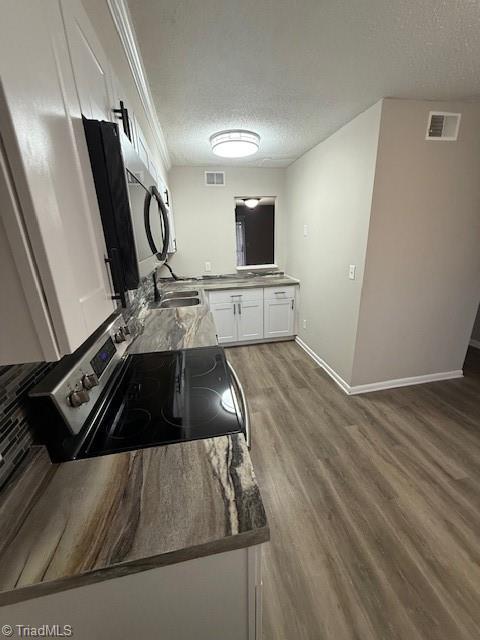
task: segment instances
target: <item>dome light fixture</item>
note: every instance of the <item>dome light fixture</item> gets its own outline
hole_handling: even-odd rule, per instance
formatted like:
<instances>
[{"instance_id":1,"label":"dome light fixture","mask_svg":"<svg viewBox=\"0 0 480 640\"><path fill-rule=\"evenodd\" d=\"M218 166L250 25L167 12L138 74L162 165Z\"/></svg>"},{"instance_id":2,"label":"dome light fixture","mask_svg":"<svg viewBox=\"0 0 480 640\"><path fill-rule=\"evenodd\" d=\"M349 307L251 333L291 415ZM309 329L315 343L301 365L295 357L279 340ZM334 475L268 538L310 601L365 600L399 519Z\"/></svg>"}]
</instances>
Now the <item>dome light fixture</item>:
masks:
<instances>
[{"instance_id":1,"label":"dome light fixture","mask_svg":"<svg viewBox=\"0 0 480 640\"><path fill-rule=\"evenodd\" d=\"M235 158L246 157L254 154L258 151L260 140L260 136L252 131L242 130L226 130L213 134L210 138L210 142L213 153L219 156L229 158Z\"/></svg>"},{"instance_id":2,"label":"dome light fixture","mask_svg":"<svg viewBox=\"0 0 480 640\"><path fill-rule=\"evenodd\" d=\"M259 203L259 199L257 198L249 198L244 200L245 205L250 209L252 209L256 208Z\"/></svg>"}]
</instances>

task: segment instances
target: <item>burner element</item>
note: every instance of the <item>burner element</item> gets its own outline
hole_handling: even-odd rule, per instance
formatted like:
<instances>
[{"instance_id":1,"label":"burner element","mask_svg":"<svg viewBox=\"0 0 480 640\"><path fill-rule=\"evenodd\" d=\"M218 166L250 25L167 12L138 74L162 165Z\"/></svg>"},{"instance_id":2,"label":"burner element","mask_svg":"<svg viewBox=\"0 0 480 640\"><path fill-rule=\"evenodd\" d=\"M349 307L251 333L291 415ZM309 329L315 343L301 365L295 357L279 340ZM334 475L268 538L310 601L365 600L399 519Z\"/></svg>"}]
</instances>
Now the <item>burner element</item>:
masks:
<instances>
[{"instance_id":1,"label":"burner element","mask_svg":"<svg viewBox=\"0 0 480 640\"><path fill-rule=\"evenodd\" d=\"M207 358L189 355L188 364L190 371L191 378L196 378L204 376L214 371L217 366L217 359L213 356Z\"/></svg>"}]
</instances>

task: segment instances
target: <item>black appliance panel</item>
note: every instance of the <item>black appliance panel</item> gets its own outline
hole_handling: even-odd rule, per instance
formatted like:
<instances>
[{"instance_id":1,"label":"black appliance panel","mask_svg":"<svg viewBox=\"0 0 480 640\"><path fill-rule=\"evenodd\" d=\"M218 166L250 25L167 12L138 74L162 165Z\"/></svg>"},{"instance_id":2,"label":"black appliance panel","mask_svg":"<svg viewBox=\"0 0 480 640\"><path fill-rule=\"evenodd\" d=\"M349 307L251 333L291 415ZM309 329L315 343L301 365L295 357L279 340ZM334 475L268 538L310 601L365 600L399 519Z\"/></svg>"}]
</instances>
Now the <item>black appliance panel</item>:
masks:
<instances>
[{"instance_id":1,"label":"black appliance panel","mask_svg":"<svg viewBox=\"0 0 480 640\"><path fill-rule=\"evenodd\" d=\"M115 291L118 295L123 295L126 290L138 288L140 279L132 223L131 213L126 181L126 177L117 124L83 118L83 122L92 170L105 238L108 255L112 268L112 278Z\"/></svg>"}]
</instances>

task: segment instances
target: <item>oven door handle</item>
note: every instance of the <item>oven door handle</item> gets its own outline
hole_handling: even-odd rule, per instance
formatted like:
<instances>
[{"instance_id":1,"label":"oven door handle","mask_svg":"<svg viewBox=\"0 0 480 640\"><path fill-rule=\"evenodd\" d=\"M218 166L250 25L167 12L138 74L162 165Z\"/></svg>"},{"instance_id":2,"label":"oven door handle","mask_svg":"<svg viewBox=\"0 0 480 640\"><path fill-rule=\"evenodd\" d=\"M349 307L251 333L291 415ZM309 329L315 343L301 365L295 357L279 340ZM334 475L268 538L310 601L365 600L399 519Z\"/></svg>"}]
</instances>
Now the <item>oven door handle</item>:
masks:
<instances>
[{"instance_id":1,"label":"oven door handle","mask_svg":"<svg viewBox=\"0 0 480 640\"><path fill-rule=\"evenodd\" d=\"M247 445L250 450L251 447L251 439L250 416L248 406L245 393L237 374L233 367L229 361L226 361L235 384L239 391L243 408L244 421Z\"/></svg>"}]
</instances>

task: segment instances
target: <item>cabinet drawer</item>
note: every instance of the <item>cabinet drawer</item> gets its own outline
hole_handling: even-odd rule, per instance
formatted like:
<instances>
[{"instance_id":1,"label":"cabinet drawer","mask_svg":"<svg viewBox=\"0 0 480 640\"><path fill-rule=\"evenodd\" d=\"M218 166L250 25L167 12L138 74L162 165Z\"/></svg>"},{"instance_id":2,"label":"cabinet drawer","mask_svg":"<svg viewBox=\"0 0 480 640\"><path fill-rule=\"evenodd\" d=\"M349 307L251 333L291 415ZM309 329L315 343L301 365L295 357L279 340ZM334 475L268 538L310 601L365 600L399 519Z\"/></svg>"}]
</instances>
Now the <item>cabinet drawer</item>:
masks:
<instances>
[{"instance_id":1,"label":"cabinet drawer","mask_svg":"<svg viewBox=\"0 0 480 640\"><path fill-rule=\"evenodd\" d=\"M217 291L209 291L209 300L210 304L224 303L228 302L255 301L263 301L263 288L245 288L243 289L233 289Z\"/></svg>"},{"instance_id":2,"label":"cabinet drawer","mask_svg":"<svg viewBox=\"0 0 480 640\"><path fill-rule=\"evenodd\" d=\"M291 299L295 297L295 285L287 285L282 287L266 287L264 290L264 296L265 300L272 300Z\"/></svg>"}]
</instances>

